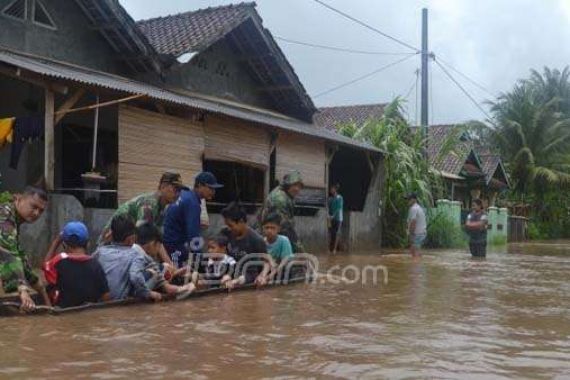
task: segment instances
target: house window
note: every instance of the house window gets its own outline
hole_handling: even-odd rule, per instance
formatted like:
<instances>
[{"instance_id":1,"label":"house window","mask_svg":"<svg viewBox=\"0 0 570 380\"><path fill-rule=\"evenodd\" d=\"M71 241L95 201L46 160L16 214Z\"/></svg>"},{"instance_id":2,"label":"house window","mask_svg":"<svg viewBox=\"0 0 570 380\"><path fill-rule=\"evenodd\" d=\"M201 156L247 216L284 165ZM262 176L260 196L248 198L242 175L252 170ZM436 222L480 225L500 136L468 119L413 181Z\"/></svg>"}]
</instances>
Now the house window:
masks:
<instances>
[{"instance_id":1,"label":"house window","mask_svg":"<svg viewBox=\"0 0 570 380\"><path fill-rule=\"evenodd\" d=\"M258 207L262 205L264 194L265 170L255 167L234 162L213 160L204 160L203 164L204 170L212 172L220 183L224 184L223 188L217 190L214 201L209 204L209 209L216 213L232 202L239 201L249 214L255 213Z\"/></svg>"},{"instance_id":2,"label":"house window","mask_svg":"<svg viewBox=\"0 0 570 380\"><path fill-rule=\"evenodd\" d=\"M8 16L17 19L21 20L25 20L27 16L27 0L15 0L6 6L2 11L2 15Z\"/></svg>"},{"instance_id":3,"label":"house window","mask_svg":"<svg viewBox=\"0 0 570 380\"><path fill-rule=\"evenodd\" d=\"M53 20L43 3L39 0L35 0L34 3L32 19L34 23L39 25L53 29L57 28Z\"/></svg>"}]
</instances>

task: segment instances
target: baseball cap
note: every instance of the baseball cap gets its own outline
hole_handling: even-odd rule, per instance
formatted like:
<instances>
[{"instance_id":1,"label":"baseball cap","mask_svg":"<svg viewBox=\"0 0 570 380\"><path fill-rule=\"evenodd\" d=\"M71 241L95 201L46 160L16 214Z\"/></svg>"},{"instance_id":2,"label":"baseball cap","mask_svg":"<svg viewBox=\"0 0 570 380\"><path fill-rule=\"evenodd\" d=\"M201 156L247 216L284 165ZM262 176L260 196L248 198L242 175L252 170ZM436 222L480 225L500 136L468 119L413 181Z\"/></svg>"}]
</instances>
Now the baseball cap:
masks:
<instances>
[{"instance_id":1,"label":"baseball cap","mask_svg":"<svg viewBox=\"0 0 570 380\"><path fill-rule=\"evenodd\" d=\"M196 176L195 181L196 184L202 184L214 189L222 188L224 185L218 183L216 177L210 172L204 171L206 172L202 172Z\"/></svg>"},{"instance_id":2,"label":"baseball cap","mask_svg":"<svg viewBox=\"0 0 570 380\"><path fill-rule=\"evenodd\" d=\"M61 237L64 242L71 243L78 245L85 245L89 239L89 235L88 230L84 223L78 221L74 221L66 224L63 229L61 233Z\"/></svg>"},{"instance_id":3,"label":"baseball cap","mask_svg":"<svg viewBox=\"0 0 570 380\"><path fill-rule=\"evenodd\" d=\"M301 183L299 184L304 185L302 176L300 172L296 170L286 174L283 178L283 184L286 185L292 185L296 183Z\"/></svg>"},{"instance_id":4,"label":"baseball cap","mask_svg":"<svg viewBox=\"0 0 570 380\"><path fill-rule=\"evenodd\" d=\"M160 180L160 184L164 183L171 184L181 189L187 189L189 188L185 185L184 185L182 181L181 176L178 172L168 171L163 173Z\"/></svg>"},{"instance_id":5,"label":"baseball cap","mask_svg":"<svg viewBox=\"0 0 570 380\"><path fill-rule=\"evenodd\" d=\"M411 192L407 194L406 194L404 198L408 200L411 199L416 199L417 201L418 197L418 196L416 192Z\"/></svg>"}]
</instances>

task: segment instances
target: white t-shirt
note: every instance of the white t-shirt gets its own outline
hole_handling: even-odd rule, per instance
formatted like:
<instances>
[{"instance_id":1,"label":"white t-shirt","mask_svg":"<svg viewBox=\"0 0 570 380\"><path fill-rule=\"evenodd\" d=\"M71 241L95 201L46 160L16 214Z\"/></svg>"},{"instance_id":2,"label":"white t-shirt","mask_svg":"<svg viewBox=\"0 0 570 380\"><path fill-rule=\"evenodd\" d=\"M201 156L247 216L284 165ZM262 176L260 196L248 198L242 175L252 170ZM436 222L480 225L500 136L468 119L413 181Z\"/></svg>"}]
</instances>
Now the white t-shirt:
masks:
<instances>
[{"instance_id":1,"label":"white t-shirt","mask_svg":"<svg viewBox=\"0 0 570 380\"><path fill-rule=\"evenodd\" d=\"M408 217L408 227L410 226L411 222L415 220L416 222L415 228L414 235L425 235L427 232L427 226L425 213L423 209L419 204L415 203L414 205L410 207Z\"/></svg>"}]
</instances>

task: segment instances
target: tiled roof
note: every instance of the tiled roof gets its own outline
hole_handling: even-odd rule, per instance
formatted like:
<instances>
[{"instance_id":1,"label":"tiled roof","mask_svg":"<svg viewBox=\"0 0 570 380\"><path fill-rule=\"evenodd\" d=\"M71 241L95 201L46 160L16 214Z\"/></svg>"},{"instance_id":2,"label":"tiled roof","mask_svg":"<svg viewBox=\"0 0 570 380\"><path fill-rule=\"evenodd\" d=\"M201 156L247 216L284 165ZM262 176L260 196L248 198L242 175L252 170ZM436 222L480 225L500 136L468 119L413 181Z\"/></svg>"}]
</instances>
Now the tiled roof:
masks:
<instances>
[{"instance_id":1,"label":"tiled roof","mask_svg":"<svg viewBox=\"0 0 570 380\"><path fill-rule=\"evenodd\" d=\"M138 26L159 53L178 56L184 53L199 51L207 47L224 36L234 28L251 16L251 10L255 8L255 3L241 3L218 7L214 7L162 17L139 21Z\"/></svg>"},{"instance_id":2,"label":"tiled roof","mask_svg":"<svg viewBox=\"0 0 570 380\"><path fill-rule=\"evenodd\" d=\"M482 167L487 183L491 182L497 170L500 169L502 178L500 182L506 181L505 185L508 187L510 185L508 176L502 164L502 160L500 155L492 154L480 154L479 156L482 163Z\"/></svg>"},{"instance_id":3,"label":"tiled roof","mask_svg":"<svg viewBox=\"0 0 570 380\"><path fill-rule=\"evenodd\" d=\"M367 105L353 105L347 106L325 107L319 108L317 113L313 117L313 121L317 126L325 128L332 131L336 131L339 126L351 123L354 123L360 126L369 120L381 118L384 113L384 110L387 104L369 104Z\"/></svg>"},{"instance_id":4,"label":"tiled roof","mask_svg":"<svg viewBox=\"0 0 570 380\"><path fill-rule=\"evenodd\" d=\"M264 28L262 19L256 11L254 2L250 2L205 9L147 20L139 21L138 26L159 53L176 57L186 53L200 53L222 39L226 41L233 52L246 66L258 82L261 91L265 91L266 96L273 100L275 110L310 123L316 108L290 63L268 30Z\"/></svg>"}]
</instances>

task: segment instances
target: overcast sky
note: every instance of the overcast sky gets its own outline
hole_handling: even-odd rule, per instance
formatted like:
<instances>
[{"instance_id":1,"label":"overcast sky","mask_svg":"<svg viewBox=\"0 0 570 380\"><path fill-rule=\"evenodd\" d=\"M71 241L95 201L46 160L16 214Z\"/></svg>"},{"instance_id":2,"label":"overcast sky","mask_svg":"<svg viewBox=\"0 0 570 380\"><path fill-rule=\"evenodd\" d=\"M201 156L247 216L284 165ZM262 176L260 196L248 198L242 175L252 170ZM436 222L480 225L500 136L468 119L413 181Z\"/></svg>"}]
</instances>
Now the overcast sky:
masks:
<instances>
[{"instance_id":1,"label":"overcast sky","mask_svg":"<svg viewBox=\"0 0 570 380\"><path fill-rule=\"evenodd\" d=\"M324 0L330 5L354 16L414 46L420 46L421 8L428 7L430 14L430 50L457 69L466 74L494 94L509 90L517 79L527 76L531 68L541 69L544 65L560 69L570 63L570 0ZM420 65L419 55L353 85L320 97L315 95L368 73L401 58L397 56L361 55L321 50L278 41L317 106L387 102L397 95L405 95L414 83L415 71ZM272 35L311 43L378 52L409 52L409 50L330 11L312 0L257 0L257 9ZM437 65L431 65L432 111L430 123L453 123L473 119L483 119L484 115L476 107L443 73ZM231 3L231 0L119 0L136 20L171 14ZM479 103L492 97L452 71L454 75ZM415 122L415 89L407 100L411 120Z\"/></svg>"}]
</instances>

